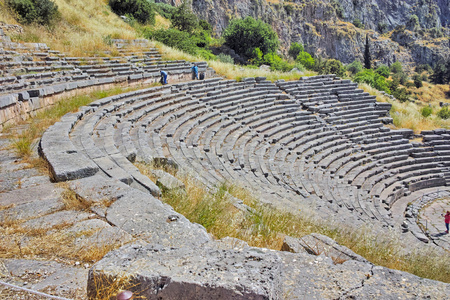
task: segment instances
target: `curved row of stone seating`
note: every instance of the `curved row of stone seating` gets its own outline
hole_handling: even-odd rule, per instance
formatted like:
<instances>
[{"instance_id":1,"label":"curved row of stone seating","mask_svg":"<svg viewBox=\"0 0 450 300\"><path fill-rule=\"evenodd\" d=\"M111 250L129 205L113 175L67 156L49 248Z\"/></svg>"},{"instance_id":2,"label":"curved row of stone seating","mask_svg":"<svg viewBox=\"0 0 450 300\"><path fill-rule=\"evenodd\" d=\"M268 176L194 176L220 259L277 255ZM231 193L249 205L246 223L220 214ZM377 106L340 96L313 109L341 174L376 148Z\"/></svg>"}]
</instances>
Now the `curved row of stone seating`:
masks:
<instances>
[{"instance_id":1,"label":"curved row of stone seating","mask_svg":"<svg viewBox=\"0 0 450 300\"><path fill-rule=\"evenodd\" d=\"M333 80L333 76L328 75L311 78L304 78L295 82L285 82L281 81L277 83L282 89L296 97L296 101L305 108L319 115L326 122L353 142L363 145L354 145L362 155L352 159L342 153L336 161L336 165L326 163L324 167L329 166L331 178L335 174L369 194L361 193L361 198L380 199L383 204L376 201L376 207L385 206L380 211L382 215L389 216L385 210L390 208L397 199L418 189L446 185L445 178L442 174L442 168L436 163L424 157L420 158L413 158L416 151L408 139L413 132L405 130L395 131L382 127L381 123L387 123L391 120L385 116L391 105L375 102L375 98L355 89L356 85L349 81L337 79Z\"/></svg>"},{"instance_id":2,"label":"curved row of stone seating","mask_svg":"<svg viewBox=\"0 0 450 300\"><path fill-rule=\"evenodd\" d=\"M42 55L37 58L27 55L36 51L42 51L42 47L27 47L19 43L5 43L11 47L18 48L23 52L11 51L10 56L16 58L11 61L3 61L0 66L4 76L0 78L0 122L1 126L14 119L22 118L50 102L42 99L51 98L59 99L64 93L70 93L75 90L101 86L109 86L115 84L146 82L150 83L157 82L160 77L160 69L168 72L170 80L178 81L190 78L192 63L184 61L162 61L159 52L146 41L146 48L138 50L133 49L133 53L129 53L129 49L123 46L119 51L125 56L115 57L68 57L47 51L47 56ZM213 71L208 69L205 62L198 63L200 72L210 72L206 75L212 75ZM45 49L49 48L43 43Z\"/></svg>"},{"instance_id":3,"label":"curved row of stone seating","mask_svg":"<svg viewBox=\"0 0 450 300\"><path fill-rule=\"evenodd\" d=\"M141 177L131 162L138 161L172 163L192 171L199 180L212 187L225 181L238 182L252 190L258 191L264 201L284 207L297 208L302 204L316 208L321 216L336 215L344 222L354 224L377 221L378 225L393 226L390 209L397 199L419 189L445 185L441 172L443 167L425 155L427 145L409 143L410 131L380 128L379 132L367 136L359 143L325 119L308 110L303 110L304 106L263 78L245 79L241 82L212 78L206 80L181 83L108 98L96 102L72 116L66 116L56 130L69 130L66 137L49 143L59 143L58 151L45 154L45 141L50 137L44 136L42 152L52 166L57 165L53 172L56 180L72 179L78 176L88 176L100 171L135 187L158 193L149 181ZM68 167L62 167L65 161L71 161ZM78 155L80 159L69 159Z\"/></svg>"}]
</instances>

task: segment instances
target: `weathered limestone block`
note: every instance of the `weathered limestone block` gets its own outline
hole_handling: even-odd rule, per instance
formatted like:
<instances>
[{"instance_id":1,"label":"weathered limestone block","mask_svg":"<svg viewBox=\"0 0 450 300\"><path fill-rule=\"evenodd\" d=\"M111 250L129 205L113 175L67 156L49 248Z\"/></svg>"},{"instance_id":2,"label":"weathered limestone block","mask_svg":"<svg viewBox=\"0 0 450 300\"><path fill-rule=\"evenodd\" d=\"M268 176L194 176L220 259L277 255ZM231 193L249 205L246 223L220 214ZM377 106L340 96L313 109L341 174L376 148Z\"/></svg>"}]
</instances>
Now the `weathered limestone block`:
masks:
<instances>
[{"instance_id":1,"label":"weathered limestone block","mask_svg":"<svg viewBox=\"0 0 450 300\"><path fill-rule=\"evenodd\" d=\"M164 247L154 244L137 243L127 245L106 255L102 260L95 264L89 272L88 293L89 298L94 299L97 290L109 285L116 278L128 279L128 288L137 296L147 299L317 299L345 299L349 297L359 299L368 299L372 298L385 299L426 298L430 297L434 299L445 298L450 290L449 284L420 278L410 274L381 267L375 267L371 264L352 260L336 265L327 257L310 255L306 253L293 253L246 247L239 249L219 250L215 247L187 248Z\"/></svg>"},{"instance_id":2,"label":"weathered limestone block","mask_svg":"<svg viewBox=\"0 0 450 300\"><path fill-rule=\"evenodd\" d=\"M109 222L114 225L137 237L153 244L159 244L171 247L197 247L210 241L211 239L204 227L190 222L182 215L175 212L172 207L163 203L149 194L136 190L131 189L111 205L106 212L106 217Z\"/></svg>"},{"instance_id":3,"label":"weathered limestone block","mask_svg":"<svg viewBox=\"0 0 450 300\"><path fill-rule=\"evenodd\" d=\"M185 186L182 182L170 174L161 170L152 170L152 174L157 178L156 184L163 190L169 190L167 191L174 190L182 190L186 187Z\"/></svg>"},{"instance_id":4,"label":"weathered limestone block","mask_svg":"<svg viewBox=\"0 0 450 300\"><path fill-rule=\"evenodd\" d=\"M91 176L98 172L99 169L97 165L89 159L74 146L69 137L68 134L72 125L71 122L58 122L47 130L42 137L39 146L39 154L48 161L53 178L57 182L77 179Z\"/></svg>"},{"instance_id":5,"label":"weathered limestone block","mask_svg":"<svg viewBox=\"0 0 450 300\"><path fill-rule=\"evenodd\" d=\"M346 247L338 244L337 242L330 238L326 236L316 233L312 233L312 234L304 236L300 238L295 238L286 236L283 242L281 251L287 251L295 253L299 253L304 252L311 254L318 255L323 255L330 258L337 263L341 263L345 261L352 260L368 263L366 259L359 255L358 255Z\"/></svg>"}]
</instances>

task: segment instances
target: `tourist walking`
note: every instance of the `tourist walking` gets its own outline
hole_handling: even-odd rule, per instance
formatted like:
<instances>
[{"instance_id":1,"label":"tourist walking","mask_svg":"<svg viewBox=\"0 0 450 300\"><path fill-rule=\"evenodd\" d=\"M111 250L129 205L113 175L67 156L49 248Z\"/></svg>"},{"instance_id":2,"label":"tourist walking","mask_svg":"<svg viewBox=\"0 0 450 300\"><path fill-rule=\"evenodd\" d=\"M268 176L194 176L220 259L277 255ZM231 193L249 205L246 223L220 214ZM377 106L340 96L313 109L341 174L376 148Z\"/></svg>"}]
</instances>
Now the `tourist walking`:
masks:
<instances>
[{"instance_id":1,"label":"tourist walking","mask_svg":"<svg viewBox=\"0 0 450 300\"><path fill-rule=\"evenodd\" d=\"M444 219L445 221L446 231L445 231L448 235L449 231L450 217L450 211L447 211L444 217L446 219Z\"/></svg>"}]
</instances>

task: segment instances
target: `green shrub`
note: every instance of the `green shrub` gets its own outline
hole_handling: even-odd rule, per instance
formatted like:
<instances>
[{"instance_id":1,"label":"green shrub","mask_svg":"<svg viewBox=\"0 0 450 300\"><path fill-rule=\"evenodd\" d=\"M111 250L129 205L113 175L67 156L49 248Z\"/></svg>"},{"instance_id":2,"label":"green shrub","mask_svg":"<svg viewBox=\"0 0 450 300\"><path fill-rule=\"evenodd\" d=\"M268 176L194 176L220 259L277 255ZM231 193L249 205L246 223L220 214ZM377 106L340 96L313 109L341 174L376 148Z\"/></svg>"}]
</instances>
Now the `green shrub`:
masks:
<instances>
[{"instance_id":1,"label":"green shrub","mask_svg":"<svg viewBox=\"0 0 450 300\"><path fill-rule=\"evenodd\" d=\"M359 28L363 29L364 27L364 26L361 21L357 18L353 21L353 25Z\"/></svg>"},{"instance_id":2,"label":"green shrub","mask_svg":"<svg viewBox=\"0 0 450 300\"><path fill-rule=\"evenodd\" d=\"M386 78L388 78L390 74L390 72L389 68L385 65L381 65L374 71L377 73L382 76Z\"/></svg>"},{"instance_id":3,"label":"green shrub","mask_svg":"<svg viewBox=\"0 0 450 300\"><path fill-rule=\"evenodd\" d=\"M168 29L162 29L151 31L153 30L146 30L144 34L145 38L154 39L163 43L171 47L176 48L183 51L193 55L197 55L198 48L196 43L197 41L191 37L189 33L182 31L176 29L170 28Z\"/></svg>"},{"instance_id":4,"label":"green shrub","mask_svg":"<svg viewBox=\"0 0 450 300\"><path fill-rule=\"evenodd\" d=\"M419 88L423 86L422 80L422 76L418 75L420 74L415 74L413 77L414 84L416 88Z\"/></svg>"},{"instance_id":5,"label":"green shrub","mask_svg":"<svg viewBox=\"0 0 450 300\"><path fill-rule=\"evenodd\" d=\"M424 107L421 110L421 112L422 116L426 118L427 117L431 115L432 113L432 108L428 106Z\"/></svg>"},{"instance_id":6,"label":"green shrub","mask_svg":"<svg viewBox=\"0 0 450 300\"><path fill-rule=\"evenodd\" d=\"M388 27L386 23L383 23L379 22L377 26L377 30L382 34L386 32L387 32Z\"/></svg>"},{"instance_id":7,"label":"green shrub","mask_svg":"<svg viewBox=\"0 0 450 300\"><path fill-rule=\"evenodd\" d=\"M392 94L395 98L401 102L404 102L409 100L409 96L407 90L404 88L397 88Z\"/></svg>"},{"instance_id":8,"label":"green shrub","mask_svg":"<svg viewBox=\"0 0 450 300\"><path fill-rule=\"evenodd\" d=\"M288 52L289 56L290 56L294 59L296 59L299 53L304 51L304 46L298 43L294 42L295 43L292 43Z\"/></svg>"},{"instance_id":9,"label":"green shrub","mask_svg":"<svg viewBox=\"0 0 450 300\"><path fill-rule=\"evenodd\" d=\"M325 63L325 65L321 73L322 74L334 74L339 77L343 77L345 74L346 69L340 61L335 59L328 59Z\"/></svg>"},{"instance_id":10,"label":"green shrub","mask_svg":"<svg viewBox=\"0 0 450 300\"><path fill-rule=\"evenodd\" d=\"M109 5L114 13L118 15L129 15L131 16L140 23L145 24L149 23L150 24L154 24L155 20L155 14L152 6L149 1L143 0L109 0Z\"/></svg>"},{"instance_id":11,"label":"green shrub","mask_svg":"<svg viewBox=\"0 0 450 300\"><path fill-rule=\"evenodd\" d=\"M173 13L171 18L172 24L173 27L181 31L183 31L191 33L196 29L199 24L197 17L192 12L189 7L188 7L186 2L183 2Z\"/></svg>"},{"instance_id":12,"label":"green shrub","mask_svg":"<svg viewBox=\"0 0 450 300\"><path fill-rule=\"evenodd\" d=\"M157 12L162 16L167 19L171 19L174 12L175 12L176 8L177 7L172 6L172 5L160 2L161 3L154 3L153 6L156 12Z\"/></svg>"},{"instance_id":13,"label":"green shrub","mask_svg":"<svg viewBox=\"0 0 450 300\"><path fill-rule=\"evenodd\" d=\"M442 119L449 119L450 117L450 112L448 108L448 106L444 106L443 108L438 111L437 116L441 118Z\"/></svg>"},{"instance_id":14,"label":"green shrub","mask_svg":"<svg viewBox=\"0 0 450 300\"><path fill-rule=\"evenodd\" d=\"M58 10L58 6L52 1L48 0L7 0L6 3L8 7L16 13L18 21L21 23L27 24L36 23L42 25L49 25L59 14Z\"/></svg>"},{"instance_id":15,"label":"green shrub","mask_svg":"<svg viewBox=\"0 0 450 300\"><path fill-rule=\"evenodd\" d=\"M294 66L286 61L284 60L279 56L274 53L269 53L264 55L264 63L265 63L271 66L271 70L277 70L285 72L292 70Z\"/></svg>"},{"instance_id":16,"label":"green shrub","mask_svg":"<svg viewBox=\"0 0 450 300\"><path fill-rule=\"evenodd\" d=\"M401 63L398 61L394 62L390 67L390 71L395 74L401 73L403 72L403 68Z\"/></svg>"},{"instance_id":17,"label":"green shrub","mask_svg":"<svg viewBox=\"0 0 450 300\"><path fill-rule=\"evenodd\" d=\"M296 59L296 61L302 65L307 69L309 70L313 69L315 65L315 61L310 54L304 51L303 51L299 53Z\"/></svg>"},{"instance_id":18,"label":"green shrub","mask_svg":"<svg viewBox=\"0 0 450 300\"><path fill-rule=\"evenodd\" d=\"M227 63L234 64L234 59L229 55L225 55L227 54L220 53L220 54L216 56L217 60L221 61L222 62Z\"/></svg>"},{"instance_id":19,"label":"green shrub","mask_svg":"<svg viewBox=\"0 0 450 300\"><path fill-rule=\"evenodd\" d=\"M347 65L347 70L353 74L356 74L362 71L363 69L362 63L360 61L356 60L354 60L351 64Z\"/></svg>"},{"instance_id":20,"label":"green shrub","mask_svg":"<svg viewBox=\"0 0 450 300\"><path fill-rule=\"evenodd\" d=\"M258 48L265 54L276 51L279 45L278 37L274 30L270 26L260 20L256 20L251 17L247 17L244 19L233 19L223 33L223 37L225 40L225 44L235 51L238 54L248 58L253 58L253 53L255 48Z\"/></svg>"},{"instance_id":21,"label":"green shrub","mask_svg":"<svg viewBox=\"0 0 450 300\"><path fill-rule=\"evenodd\" d=\"M385 78L371 69L364 69L364 70L355 75L354 80L355 81L359 83L363 82L368 84L373 87L381 91L385 91L387 93L391 93L388 83Z\"/></svg>"}]
</instances>

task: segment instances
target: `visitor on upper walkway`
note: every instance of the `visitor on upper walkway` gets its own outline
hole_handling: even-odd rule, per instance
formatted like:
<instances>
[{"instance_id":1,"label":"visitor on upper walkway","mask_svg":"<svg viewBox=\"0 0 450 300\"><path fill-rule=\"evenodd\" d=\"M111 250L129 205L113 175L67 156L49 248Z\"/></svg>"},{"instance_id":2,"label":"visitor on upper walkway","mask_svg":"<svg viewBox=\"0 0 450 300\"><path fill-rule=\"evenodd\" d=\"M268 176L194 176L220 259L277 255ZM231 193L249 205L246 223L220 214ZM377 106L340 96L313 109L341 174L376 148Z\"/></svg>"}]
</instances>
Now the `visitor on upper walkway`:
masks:
<instances>
[{"instance_id":1,"label":"visitor on upper walkway","mask_svg":"<svg viewBox=\"0 0 450 300\"><path fill-rule=\"evenodd\" d=\"M197 79L197 80L199 79L198 74L198 66L197 64L193 64L195 65L191 68L192 70L193 76L192 76L193 78L191 79Z\"/></svg>"},{"instance_id":2,"label":"visitor on upper walkway","mask_svg":"<svg viewBox=\"0 0 450 300\"><path fill-rule=\"evenodd\" d=\"M160 72L161 76L161 84L165 85L169 82L167 82L167 77L168 75L166 71L162 71L162 69Z\"/></svg>"},{"instance_id":3,"label":"visitor on upper walkway","mask_svg":"<svg viewBox=\"0 0 450 300\"><path fill-rule=\"evenodd\" d=\"M445 221L446 231L447 235L449 232L450 216L450 211L447 211L444 217L446 219L444 219Z\"/></svg>"}]
</instances>

